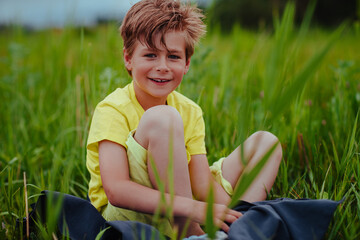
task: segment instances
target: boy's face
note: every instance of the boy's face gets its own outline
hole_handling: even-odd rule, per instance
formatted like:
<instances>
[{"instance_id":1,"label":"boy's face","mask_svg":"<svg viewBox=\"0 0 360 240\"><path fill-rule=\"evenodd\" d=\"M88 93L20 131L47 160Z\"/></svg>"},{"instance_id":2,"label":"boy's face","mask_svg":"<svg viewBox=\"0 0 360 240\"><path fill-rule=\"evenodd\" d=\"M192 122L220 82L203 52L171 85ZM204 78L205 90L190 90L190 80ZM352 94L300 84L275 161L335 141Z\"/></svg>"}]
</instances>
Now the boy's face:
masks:
<instances>
[{"instance_id":1,"label":"boy's face","mask_svg":"<svg viewBox=\"0 0 360 240\"><path fill-rule=\"evenodd\" d=\"M169 94L176 89L181 82L184 75L188 71L190 63L190 59L186 59L185 40L183 33L178 31L173 31L165 34L164 39L166 47L162 45L160 41L161 35L159 34L155 35L155 44L158 50L150 49L139 41L136 42L132 56L129 56L125 48L124 51L124 59L126 68L131 71L134 82L134 87L136 96L140 104L146 109L152 106L166 103L166 99Z\"/></svg>"}]
</instances>

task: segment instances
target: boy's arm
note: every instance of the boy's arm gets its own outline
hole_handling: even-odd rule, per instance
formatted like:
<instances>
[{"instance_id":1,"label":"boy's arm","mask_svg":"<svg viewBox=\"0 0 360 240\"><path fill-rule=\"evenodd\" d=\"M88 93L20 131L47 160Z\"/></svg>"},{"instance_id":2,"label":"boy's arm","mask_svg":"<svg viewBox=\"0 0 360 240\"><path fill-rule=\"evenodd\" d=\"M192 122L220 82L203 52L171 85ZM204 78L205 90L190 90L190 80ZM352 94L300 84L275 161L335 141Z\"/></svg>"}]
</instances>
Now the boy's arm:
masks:
<instances>
[{"instance_id":1,"label":"boy's arm","mask_svg":"<svg viewBox=\"0 0 360 240\"><path fill-rule=\"evenodd\" d=\"M109 201L112 205L145 213L154 213L159 205L161 197L161 193L158 191L138 184L130 180L129 173L129 169L126 151L124 147L116 143L105 140L99 143L99 158L101 177L104 189ZM204 223L206 211L206 204L207 203L180 196L174 196L172 208L173 208L173 216L188 217L199 223ZM238 213L231 210L228 210L226 206L218 204L216 207L219 212L228 212L224 220L230 222L235 221ZM218 225L226 231L228 227L224 226L222 215L218 214L219 215L214 217L217 218ZM165 194L167 203L170 203L170 194ZM164 212L165 208L161 210Z\"/></svg>"},{"instance_id":2,"label":"boy's arm","mask_svg":"<svg viewBox=\"0 0 360 240\"><path fill-rule=\"evenodd\" d=\"M210 171L208 162L207 158L205 154L198 155L192 155L191 160L189 164L189 170L191 182L191 186L193 191L194 196L201 201L207 201L209 188L212 184L213 190L214 188L215 202L217 203L226 205L229 204L231 199L220 184L216 182Z\"/></svg>"},{"instance_id":3,"label":"boy's arm","mask_svg":"<svg viewBox=\"0 0 360 240\"><path fill-rule=\"evenodd\" d=\"M99 160L101 176L102 181L105 192L110 203L115 206L133 210L146 213L154 213L160 201L161 196L159 191L138 184L130 180L129 173L129 169L126 151L124 147L116 143L105 140L99 143ZM192 207L193 201L183 200L184 209L188 209ZM174 209L174 213L176 213L176 209Z\"/></svg>"}]
</instances>

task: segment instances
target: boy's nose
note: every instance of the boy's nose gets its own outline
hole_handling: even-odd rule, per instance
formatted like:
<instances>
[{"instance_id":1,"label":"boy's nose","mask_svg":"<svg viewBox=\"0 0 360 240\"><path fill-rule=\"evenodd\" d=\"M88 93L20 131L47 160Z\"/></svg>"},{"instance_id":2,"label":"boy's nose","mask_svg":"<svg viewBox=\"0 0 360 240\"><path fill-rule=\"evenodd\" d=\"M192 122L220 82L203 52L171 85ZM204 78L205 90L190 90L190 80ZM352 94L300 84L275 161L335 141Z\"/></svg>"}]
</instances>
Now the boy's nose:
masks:
<instances>
[{"instance_id":1,"label":"boy's nose","mask_svg":"<svg viewBox=\"0 0 360 240\"><path fill-rule=\"evenodd\" d=\"M169 68L167 64L166 59L160 59L157 66L156 67L156 71L163 72L168 72L169 70Z\"/></svg>"}]
</instances>

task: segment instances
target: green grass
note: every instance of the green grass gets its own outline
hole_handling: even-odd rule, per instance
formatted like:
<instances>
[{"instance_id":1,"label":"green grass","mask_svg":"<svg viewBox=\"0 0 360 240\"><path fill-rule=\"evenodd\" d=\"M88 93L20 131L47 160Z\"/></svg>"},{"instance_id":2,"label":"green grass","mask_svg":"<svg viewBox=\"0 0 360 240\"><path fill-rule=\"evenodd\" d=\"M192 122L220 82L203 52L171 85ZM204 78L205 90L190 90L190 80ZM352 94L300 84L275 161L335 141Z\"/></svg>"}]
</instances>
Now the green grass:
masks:
<instances>
[{"instance_id":1,"label":"green grass","mask_svg":"<svg viewBox=\"0 0 360 240\"><path fill-rule=\"evenodd\" d=\"M360 94L360 32L350 25L340 32L304 26L302 32L292 26L291 8L283 21L279 20L275 32L252 32L237 27L227 36L215 31L210 32L195 51L190 70L178 90L195 101L203 108L206 125L206 142L210 163L228 154L254 131L261 130L271 131L279 137L284 151L284 160L273 188L270 192L269 199L281 197L300 198L326 198L334 200L346 199L338 208L326 236L327 239L356 239L360 237L360 182L359 149L360 129L359 124ZM89 176L85 164L85 147L90 120L96 104L117 87L121 87L131 81L122 64L122 45L115 23L88 29L47 30L39 32L29 32L17 27L0 31L0 187L0 217L2 225L0 232L0 239L16 239L15 220L25 216L23 172L27 175L28 198L30 203L35 202L42 189L54 190L85 198ZM38 238L46 238L46 232Z\"/></svg>"}]
</instances>

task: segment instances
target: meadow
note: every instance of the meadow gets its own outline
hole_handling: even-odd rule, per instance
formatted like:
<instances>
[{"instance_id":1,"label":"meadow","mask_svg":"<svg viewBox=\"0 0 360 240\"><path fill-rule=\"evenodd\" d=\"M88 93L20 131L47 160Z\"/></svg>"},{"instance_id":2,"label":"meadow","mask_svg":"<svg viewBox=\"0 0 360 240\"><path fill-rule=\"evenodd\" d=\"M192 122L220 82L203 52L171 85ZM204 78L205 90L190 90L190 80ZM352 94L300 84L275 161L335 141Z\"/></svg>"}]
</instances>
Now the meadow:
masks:
<instances>
[{"instance_id":1,"label":"meadow","mask_svg":"<svg viewBox=\"0 0 360 240\"><path fill-rule=\"evenodd\" d=\"M325 239L360 239L360 129L359 124L360 94L360 30L350 23L331 30L314 27L305 20L302 26L294 27L292 21L293 13L289 12L275 24L275 30L251 31L236 26L230 34L223 34L216 30L209 31L195 51L190 70L178 90L196 102L203 108L206 125L206 143L210 163L229 153L254 131L267 130L279 137L284 153L278 176L268 199L273 199L281 197L344 200L335 213ZM18 239L14 221L25 216L24 171L26 174L28 203L35 203L42 189L53 190L86 198L89 175L86 168L86 141L92 114L97 103L116 88L124 86L131 81L122 63L122 42L117 30L119 23L113 23L91 28L71 28L46 30L34 32L18 27L0 30L0 174L0 217L2 225L0 232L0 239ZM41 236L31 236L36 239Z\"/></svg>"}]
</instances>

